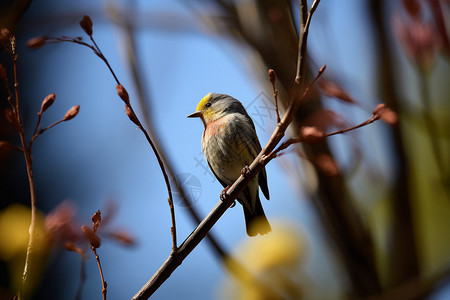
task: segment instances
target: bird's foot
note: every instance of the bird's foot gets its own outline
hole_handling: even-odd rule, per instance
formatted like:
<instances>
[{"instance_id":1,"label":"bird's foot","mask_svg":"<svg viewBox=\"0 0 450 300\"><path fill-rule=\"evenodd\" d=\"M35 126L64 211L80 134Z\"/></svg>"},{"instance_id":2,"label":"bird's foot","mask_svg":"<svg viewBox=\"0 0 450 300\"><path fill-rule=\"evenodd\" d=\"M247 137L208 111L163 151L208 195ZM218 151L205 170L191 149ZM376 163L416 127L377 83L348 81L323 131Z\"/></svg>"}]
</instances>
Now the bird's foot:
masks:
<instances>
[{"instance_id":1,"label":"bird's foot","mask_svg":"<svg viewBox=\"0 0 450 300\"><path fill-rule=\"evenodd\" d=\"M246 178L250 178L252 174L250 169L248 165L246 165L241 171L241 175L242 175Z\"/></svg>"},{"instance_id":2,"label":"bird's foot","mask_svg":"<svg viewBox=\"0 0 450 300\"><path fill-rule=\"evenodd\" d=\"M224 189L223 189L220 195L220 200L222 201L226 201L229 196L227 193L227 192L230 187L231 186L228 186ZM236 201L233 201L231 205L230 204L230 208L234 207L236 205Z\"/></svg>"}]
</instances>

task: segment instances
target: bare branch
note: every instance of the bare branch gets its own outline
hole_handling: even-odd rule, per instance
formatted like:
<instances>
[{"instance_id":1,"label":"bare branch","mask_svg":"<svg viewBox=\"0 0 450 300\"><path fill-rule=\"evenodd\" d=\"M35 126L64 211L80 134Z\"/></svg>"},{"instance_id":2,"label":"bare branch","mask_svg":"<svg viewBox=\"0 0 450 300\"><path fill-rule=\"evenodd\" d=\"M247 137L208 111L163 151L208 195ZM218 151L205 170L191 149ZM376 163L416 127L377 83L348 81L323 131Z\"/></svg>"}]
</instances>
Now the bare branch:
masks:
<instances>
[{"instance_id":1,"label":"bare branch","mask_svg":"<svg viewBox=\"0 0 450 300\"><path fill-rule=\"evenodd\" d=\"M311 22L312 17L320 2L320 0L315 0L312 5L308 13L306 13L307 9L307 0L300 0L300 19L301 21L299 35L298 55L297 64L297 69L296 73L295 82L297 85L301 85L304 77L305 72L306 60L305 60L307 48L307 39L309 31L309 27Z\"/></svg>"},{"instance_id":2,"label":"bare branch","mask_svg":"<svg viewBox=\"0 0 450 300\"><path fill-rule=\"evenodd\" d=\"M18 56L15 51L15 38L11 37L11 42L13 66L14 78L14 82L15 104L14 111L22 147L23 152L26 163L27 172L30 190L31 220L29 230L29 239L26 254L24 269L22 277L22 288L19 292L19 298L25 294L29 279L30 273L33 263L33 252L38 238L36 230L36 197L32 167L32 162L31 151L27 147L24 130L21 117L20 108L19 87L17 67L17 62ZM12 104L12 100L8 101Z\"/></svg>"},{"instance_id":3,"label":"bare branch","mask_svg":"<svg viewBox=\"0 0 450 300\"><path fill-rule=\"evenodd\" d=\"M100 261L99 256L97 253L96 248L93 246L91 246L91 250L92 250L95 256L98 266L102 283L102 294L103 300L106 300L107 288L107 284L105 280L104 279L103 273Z\"/></svg>"},{"instance_id":4,"label":"bare branch","mask_svg":"<svg viewBox=\"0 0 450 300\"><path fill-rule=\"evenodd\" d=\"M268 72L270 82L271 82L273 90L273 94L275 105L275 109L277 117L277 123L281 122L280 121L279 111L278 106L278 91L276 88L276 74L274 70L272 69L271 68Z\"/></svg>"},{"instance_id":5,"label":"bare branch","mask_svg":"<svg viewBox=\"0 0 450 300\"><path fill-rule=\"evenodd\" d=\"M143 299L148 299L170 276L173 272L191 252L202 240L214 225L230 206L247 185L271 159L266 159L283 137L288 126L292 120L296 110L306 97L311 86L320 76L325 71L325 66L323 66L314 80L307 88L300 97L298 97L300 89L297 88L286 112L282 119L278 124L269 141L249 167L249 172L250 176L241 175L226 191L227 195L226 199L220 201L215 207L180 246L177 252L172 252L167 260L145 285L141 289L132 299L134 300Z\"/></svg>"},{"instance_id":6,"label":"bare branch","mask_svg":"<svg viewBox=\"0 0 450 300\"><path fill-rule=\"evenodd\" d=\"M107 66L110 72L113 76L117 84L116 87L119 97L125 102L127 115L138 127L145 136L153 151L157 160L165 181L168 193L169 203L173 204L173 197L168 175L162 159L155 144L145 128L143 126L136 114L128 98L128 94L113 70L108 61L95 41L92 34L92 24L84 24L80 24L83 29L89 36L93 44L93 46L83 41L82 38L63 37L59 38L46 38L46 42L51 43L68 42L78 44L90 48L98 57L102 59ZM171 209L172 219L175 219L174 213L175 213L173 209ZM86 16L82 19L85 20Z\"/></svg>"},{"instance_id":7,"label":"bare branch","mask_svg":"<svg viewBox=\"0 0 450 300\"><path fill-rule=\"evenodd\" d=\"M168 198L168 202L171 214L171 221L172 223L171 232L173 244L172 248L172 252L176 252L178 249L177 243L176 226L175 214L174 210L174 206L173 202L169 199Z\"/></svg>"}]
</instances>

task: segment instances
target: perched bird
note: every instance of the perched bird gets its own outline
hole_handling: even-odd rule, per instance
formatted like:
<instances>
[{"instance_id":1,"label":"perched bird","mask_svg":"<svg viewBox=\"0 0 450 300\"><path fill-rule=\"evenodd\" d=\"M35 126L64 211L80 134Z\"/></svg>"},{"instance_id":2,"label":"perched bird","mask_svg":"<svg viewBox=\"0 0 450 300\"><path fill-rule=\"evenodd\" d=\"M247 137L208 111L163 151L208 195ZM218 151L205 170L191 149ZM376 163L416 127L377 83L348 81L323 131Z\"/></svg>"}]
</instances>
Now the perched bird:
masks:
<instances>
[{"instance_id":1,"label":"perched bird","mask_svg":"<svg viewBox=\"0 0 450 300\"><path fill-rule=\"evenodd\" d=\"M187 117L200 117L205 127L202 137L202 151L212 172L226 190L240 176L242 171L252 163L261 150L261 146L256 133L254 123L239 100L225 94L210 93L201 99L194 113ZM269 192L265 167L248 184L246 188L237 197L238 202L243 206L247 234L251 236L267 234L272 229L265 215L259 196L259 185L265 197L269 200Z\"/></svg>"}]
</instances>

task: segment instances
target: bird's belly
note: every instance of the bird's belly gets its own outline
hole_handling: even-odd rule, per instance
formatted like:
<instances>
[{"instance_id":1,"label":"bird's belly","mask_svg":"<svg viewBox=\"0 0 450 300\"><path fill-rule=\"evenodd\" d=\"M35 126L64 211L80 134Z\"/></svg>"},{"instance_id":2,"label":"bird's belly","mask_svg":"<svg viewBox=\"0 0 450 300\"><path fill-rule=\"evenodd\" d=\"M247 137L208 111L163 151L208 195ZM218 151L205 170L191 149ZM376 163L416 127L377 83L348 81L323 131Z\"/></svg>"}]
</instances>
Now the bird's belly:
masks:
<instances>
[{"instance_id":1,"label":"bird's belly","mask_svg":"<svg viewBox=\"0 0 450 300\"><path fill-rule=\"evenodd\" d=\"M252 162L253 158L251 157L244 140L238 136L228 134L223 130L215 130L214 134L207 137L203 137L202 142L202 149L203 153L214 173L226 184L231 184L240 176L242 168L246 165L248 165Z\"/></svg>"}]
</instances>

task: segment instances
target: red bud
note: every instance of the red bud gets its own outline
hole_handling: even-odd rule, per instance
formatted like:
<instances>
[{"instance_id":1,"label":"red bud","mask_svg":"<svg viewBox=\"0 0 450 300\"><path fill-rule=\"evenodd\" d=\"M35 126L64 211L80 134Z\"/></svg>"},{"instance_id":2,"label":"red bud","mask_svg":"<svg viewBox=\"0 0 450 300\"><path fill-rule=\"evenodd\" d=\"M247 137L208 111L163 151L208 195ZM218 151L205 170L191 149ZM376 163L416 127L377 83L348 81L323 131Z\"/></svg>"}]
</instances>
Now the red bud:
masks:
<instances>
[{"instance_id":1,"label":"red bud","mask_svg":"<svg viewBox=\"0 0 450 300\"><path fill-rule=\"evenodd\" d=\"M317 157L316 162L317 167L326 175L329 176L335 176L339 175L339 170L335 161L331 156L322 154Z\"/></svg>"},{"instance_id":2,"label":"red bud","mask_svg":"<svg viewBox=\"0 0 450 300\"><path fill-rule=\"evenodd\" d=\"M271 85L274 85L276 81L276 74L274 70L273 69L269 69L268 73L270 82L273 84Z\"/></svg>"},{"instance_id":3,"label":"red bud","mask_svg":"<svg viewBox=\"0 0 450 300\"><path fill-rule=\"evenodd\" d=\"M384 104L378 104L374 110L373 111L373 116L377 119L382 119L382 120L390 125L397 123L398 119L398 117L396 113L389 108Z\"/></svg>"},{"instance_id":4,"label":"red bud","mask_svg":"<svg viewBox=\"0 0 450 300\"><path fill-rule=\"evenodd\" d=\"M118 85L116 85L116 89L119 96L126 104L129 104L129 96L125 88L120 84Z\"/></svg>"},{"instance_id":5,"label":"red bud","mask_svg":"<svg viewBox=\"0 0 450 300\"><path fill-rule=\"evenodd\" d=\"M40 113L38 114L41 114L47 110L54 102L55 98L55 93L52 93L45 97L43 101L42 101Z\"/></svg>"},{"instance_id":6,"label":"red bud","mask_svg":"<svg viewBox=\"0 0 450 300\"><path fill-rule=\"evenodd\" d=\"M88 36L92 36L93 32L92 25L93 27L93 24L91 19L89 16L85 15L81 21L79 23L81 27L85 32Z\"/></svg>"},{"instance_id":7,"label":"red bud","mask_svg":"<svg viewBox=\"0 0 450 300\"><path fill-rule=\"evenodd\" d=\"M28 39L27 46L30 48L34 49L38 49L45 45L47 38L45 37L36 37L29 40Z\"/></svg>"},{"instance_id":8,"label":"red bud","mask_svg":"<svg viewBox=\"0 0 450 300\"><path fill-rule=\"evenodd\" d=\"M334 97L349 103L356 103L356 102L343 88L336 84L332 82L323 80L319 84L319 86L325 95L330 97Z\"/></svg>"},{"instance_id":9,"label":"red bud","mask_svg":"<svg viewBox=\"0 0 450 300\"><path fill-rule=\"evenodd\" d=\"M0 149L9 150L13 149L11 145L8 141L0 141Z\"/></svg>"},{"instance_id":10,"label":"red bud","mask_svg":"<svg viewBox=\"0 0 450 300\"><path fill-rule=\"evenodd\" d=\"M311 144L318 143L324 140L325 139L325 135L323 131L321 131L315 127L305 126L301 128L300 133L300 140L303 142Z\"/></svg>"},{"instance_id":11,"label":"red bud","mask_svg":"<svg viewBox=\"0 0 450 300\"><path fill-rule=\"evenodd\" d=\"M128 246L132 246L135 245L135 239L127 232L119 230L117 230L113 232L110 232L110 236L116 240L117 241L123 244Z\"/></svg>"},{"instance_id":12,"label":"red bud","mask_svg":"<svg viewBox=\"0 0 450 300\"><path fill-rule=\"evenodd\" d=\"M85 254L85 252L80 248L73 243L71 242L66 242L65 247L66 250L78 253L79 254L82 256L86 255Z\"/></svg>"},{"instance_id":13,"label":"red bud","mask_svg":"<svg viewBox=\"0 0 450 300\"><path fill-rule=\"evenodd\" d=\"M63 120L66 121L73 119L79 112L80 107L81 106L77 105L75 106L74 106L66 112L65 116L64 116Z\"/></svg>"},{"instance_id":14,"label":"red bud","mask_svg":"<svg viewBox=\"0 0 450 300\"><path fill-rule=\"evenodd\" d=\"M84 225L82 225L81 228L85 235L88 239L92 247L97 248L99 248L101 244L101 241L97 234L90 228L88 226Z\"/></svg>"},{"instance_id":15,"label":"red bud","mask_svg":"<svg viewBox=\"0 0 450 300\"><path fill-rule=\"evenodd\" d=\"M93 231L96 232L99 225L100 225L101 221L101 213L99 209L98 211L94 213L94 214L91 218L91 219L93 223Z\"/></svg>"},{"instance_id":16,"label":"red bud","mask_svg":"<svg viewBox=\"0 0 450 300\"><path fill-rule=\"evenodd\" d=\"M138 126L140 126L139 123L139 122L136 116L127 104L125 106L125 111L127 115L132 122Z\"/></svg>"}]
</instances>

